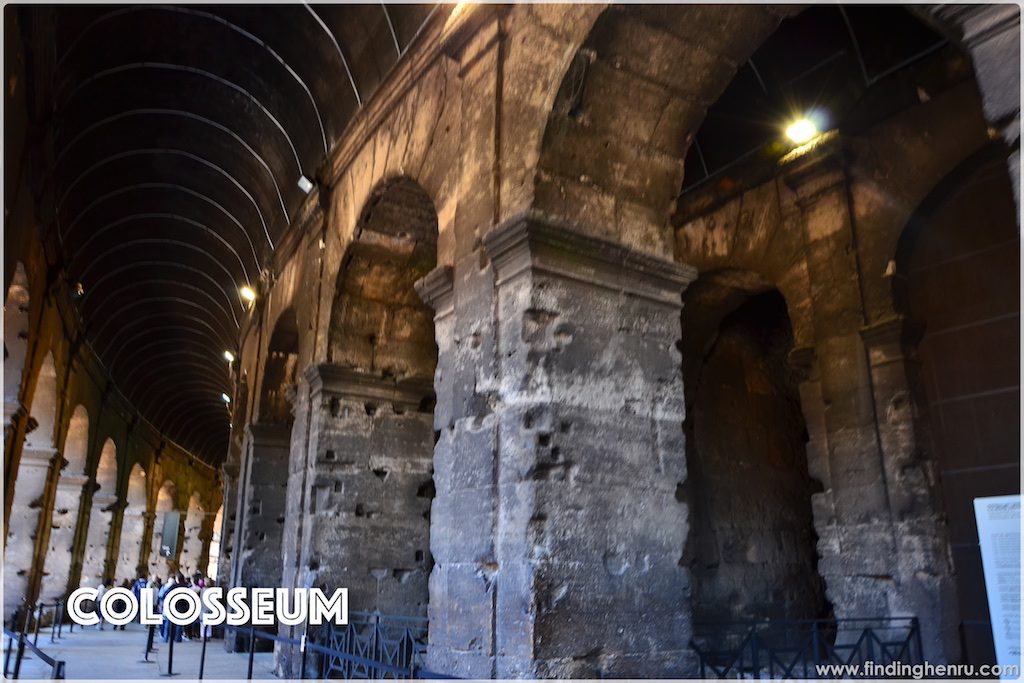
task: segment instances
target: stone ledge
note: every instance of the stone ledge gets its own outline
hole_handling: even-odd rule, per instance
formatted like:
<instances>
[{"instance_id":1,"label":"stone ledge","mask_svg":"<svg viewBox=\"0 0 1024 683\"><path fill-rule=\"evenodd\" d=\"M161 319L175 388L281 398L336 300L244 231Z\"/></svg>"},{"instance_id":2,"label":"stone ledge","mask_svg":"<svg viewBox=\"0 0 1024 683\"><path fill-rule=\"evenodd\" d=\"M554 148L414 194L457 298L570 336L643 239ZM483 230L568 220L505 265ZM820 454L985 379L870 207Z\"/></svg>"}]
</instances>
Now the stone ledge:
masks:
<instances>
[{"instance_id":1,"label":"stone ledge","mask_svg":"<svg viewBox=\"0 0 1024 683\"><path fill-rule=\"evenodd\" d=\"M661 304L681 307L681 294L698 275L695 268L637 252L612 241L588 235L531 214L521 214L494 228L482 240L496 271L496 286L500 286L526 272L544 273L619 292Z\"/></svg>"},{"instance_id":2,"label":"stone ledge","mask_svg":"<svg viewBox=\"0 0 1024 683\"><path fill-rule=\"evenodd\" d=\"M275 445L287 446L290 445L291 433L291 425L267 423L251 423L245 427L246 436L258 446Z\"/></svg>"},{"instance_id":3,"label":"stone ledge","mask_svg":"<svg viewBox=\"0 0 1024 683\"><path fill-rule=\"evenodd\" d=\"M435 310L435 320L441 319L454 311L453 293L454 289L454 272L452 266L444 265L437 267L415 282L414 286L421 300L428 306Z\"/></svg>"},{"instance_id":4,"label":"stone ledge","mask_svg":"<svg viewBox=\"0 0 1024 683\"><path fill-rule=\"evenodd\" d=\"M924 325L904 316L896 316L861 328L860 333L863 340L868 347L873 347L888 344L898 344L904 349L914 346L921 340L925 331Z\"/></svg>"},{"instance_id":5,"label":"stone ledge","mask_svg":"<svg viewBox=\"0 0 1024 683\"><path fill-rule=\"evenodd\" d=\"M356 400L388 402L408 410L416 410L424 399L433 395L433 381L414 378L398 380L373 375L353 369L325 363L312 365L304 373L305 378L309 384L313 395L323 394Z\"/></svg>"}]
</instances>

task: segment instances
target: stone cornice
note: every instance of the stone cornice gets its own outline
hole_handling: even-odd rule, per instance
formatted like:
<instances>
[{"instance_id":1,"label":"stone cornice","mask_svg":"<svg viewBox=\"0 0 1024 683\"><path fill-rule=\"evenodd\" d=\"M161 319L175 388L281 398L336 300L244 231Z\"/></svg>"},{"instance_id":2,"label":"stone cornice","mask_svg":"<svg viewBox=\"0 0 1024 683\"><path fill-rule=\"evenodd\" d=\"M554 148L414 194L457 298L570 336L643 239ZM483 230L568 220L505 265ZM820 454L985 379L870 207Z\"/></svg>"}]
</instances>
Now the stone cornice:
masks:
<instances>
[{"instance_id":1,"label":"stone cornice","mask_svg":"<svg viewBox=\"0 0 1024 683\"><path fill-rule=\"evenodd\" d=\"M924 325L904 316L895 316L861 328L860 333L863 340L868 347L875 347L887 344L899 344L901 348L907 348L917 344L923 335L925 330Z\"/></svg>"},{"instance_id":2,"label":"stone cornice","mask_svg":"<svg viewBox=\"0 0 1024 683\"><path fill-rule=\"evenodd\" d=\"M483 242L496 271L496 285L500 286L526 272L552 275L619 292L665 305L680 306L682 291L698 276L695 268L634 251L613 241L591 236L532 215L521 214L496 227L484 237Z\"/></svg>"},{"instance_id":3,"label":"stone cornice","mask_svg":"<svg viewBox=\"0 0 1024 683\"><path fill-rule=\"evenodd\" d=\"M252 423L245 427L246 436L256 445L290 445L291 425L267 423Z\"/></svg>"},{"instance_id":4,"label":"stone cornice","mask_svg":"<svg viewBox=\"0 0 1024 683\"><path fill-rule=\"evenodd\" d=\"M411 410L417 409L424 398L433 395L433 382L421 379L409 379L397 380L369 374L353 369L325 363L310 366L304 374L314 396L325 394L331 396L356 400L386 402Z\"/></svg>"},{"instance_id":5,"label":"stone cornice","mask_svg":"<svg viewBox=\"0 0 1024 683\"><path fill-rule=\"evenodd\" d=\"M454 272L452 266L444 265L436 268L416 282L414 286L421 300L428 306L435 310L435 320L443 318L453 312L454 302L453 296L454 286Z\"/></svg>"},{"instance_id":6,"label":"stone cornice","mask_svg":"<svg viewBox=\"0 0 1024 683\"><path fill-rule=\"evenodd\" d=\"M82 474L74 475L62 473L58 481L57 485L59 488L70 489L79 489L89 481L89 476Z\"/></svg>"},{"instance_id":7,"label":"stone cornice","mask_svg":"<svg viewBox=\"0 0 1024 683\"><path fill-rule=\"evenodd\" d=\"M59 453L56 448L50 447L38 447L26 445L22 449L21 460L18 467L28 466L43 467L48 467L59 457Z\"/></svg>"},{"instance_id":8,"label":"stone cornice","mask_svg":"<svg viewBox=\"0 0 1024 683\"><path fill-rule=\"evenodd\" d=\"M779 175L788 187L802 199L807 199L842 182L844 178L844 168L843 141L836 131L829 131L802 146L796 148L779 160Z\"/></svg>"}]
</instances>

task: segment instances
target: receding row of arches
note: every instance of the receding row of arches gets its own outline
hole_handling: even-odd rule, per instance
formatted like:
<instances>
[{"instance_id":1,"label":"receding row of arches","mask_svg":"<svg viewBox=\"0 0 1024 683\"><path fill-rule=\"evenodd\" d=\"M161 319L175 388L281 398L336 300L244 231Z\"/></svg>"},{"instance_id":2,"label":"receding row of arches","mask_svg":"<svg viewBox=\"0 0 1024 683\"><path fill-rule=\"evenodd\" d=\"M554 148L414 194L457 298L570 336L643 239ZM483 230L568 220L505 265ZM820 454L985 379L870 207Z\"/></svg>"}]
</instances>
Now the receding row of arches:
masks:
<instances>
[{"instance_id":1,"label":"receding row of arches","mask_svg":"<svg viewBox=\"0 0 1024 683\"><path fill-rule=\"evenodd\" d=\"M13 427L18 411L24 411L26 425L17 466L7 480L13 514L6 516L4 600L9 609L5 619L24 603L42 602L52 604L80 585L95 585L108 580L118 583L151 573L164 576L173 571L208 572L207 538L216 512L198 490L191 493L182 514L182 539L174 538L173 554L160 554L162 519L180 504L175 483L167 478L153 495L146 468L154 470L154 464L132 463L126 477L122 474L127 458L119 449L114 437L102 435L85 404L77 404L61 428L63 397L53 352L46 353L34 374L28 360L32 351L28 317L30 306L29 282L23 264L17 263L5 301L5 410L9 418L5 431L8 453L17 432ZM22 408L23 385L32 388L27 408ZM145 542L150 533L154 546L151 554Z\"/></svg>"}]
</instances>

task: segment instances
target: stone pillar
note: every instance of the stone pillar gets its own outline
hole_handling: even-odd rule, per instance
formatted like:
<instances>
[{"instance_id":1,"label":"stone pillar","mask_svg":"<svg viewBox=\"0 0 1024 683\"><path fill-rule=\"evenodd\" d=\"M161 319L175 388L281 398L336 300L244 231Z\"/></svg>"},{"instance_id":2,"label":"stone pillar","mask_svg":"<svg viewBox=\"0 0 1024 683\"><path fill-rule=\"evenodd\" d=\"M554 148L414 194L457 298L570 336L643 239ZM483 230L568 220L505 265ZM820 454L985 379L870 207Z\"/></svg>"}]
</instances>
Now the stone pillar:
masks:
<instances>
[{"instance_id":1,"label":"stone pillar","mask_svg":"<svg viewBox=\"0 0 1024 683\"><path fill-rule=\"evenodd\" d=\"M434 391L429 380L386 378L328 364L311 366L305 378L310 386L312 426L307 478L308 489L297 585L349 589L349 610L413 616L426 616L427 582L432 561L428 542L430 505L433 492L431 469L433 438L430 411Z\"/></svg>"},{"instance_id":2,"label":"stone pillar","mask_svg":"<svg viewBox=\"0 0 1024 683\"><path fill-rule=\"evenodd\" d=\"M787 221L803 230L811 298L815 349L793 352L799 363L809 366L800 390L808 433L809 475L821 481L824 490L812 498L820 558L819 569L837 618L920 617L930 645L925 654L938 663L951 655L938 645L944 639L936 634L948 626L933 622L948 587L945 577L947 562L941 549L946 533L922 521L937 519L934 501L921 499L910 474L900 468L907 458L899 430L887 431L884 405L892 399L895 378L871 356L864 338L865 313L857 251L856 226L851 212L847 178L838 138L831 137L789 159L781 173L792 194L786 198ZM899 508L916 504L914 521L901 526Z\"/></svg>"},{"instance_id":3,"label":"stone pillar","mask_svg":"<svg viewBox=\"0 0 1024 683\"><path fill-rule=\"evenodd\" d=\"M231 578L234 574L234 567L233 563L235 555L233 548L237 543L235 522L237 513L239 477L239 468L237 463L228 462L222 467L223 477L223 514L220 532L221 536L220 551L218 562L218 575L214 578L219 586L228 587L232 585Z\"/></svg>"},{"instance_id":4,"label":"stone pillar","mask_svg":"<svg viewBox=\"0 0 1024 683\"><path fill-rule=\"evenodd\" d=\"M118 553L116 563L115 576L118 581L128 578L136 578L141 571L148 576L148 569L145 556L142 552L142 546L146 523L146 509L129 507L126 502L121 515L121 520Z\"/></svg>"},{"instance_id":5,"label":"stone pillar","mask_svg":"<svg viewBox=\"0 0 1024 683\"><path fill-rule=\"evenodd\" d=\"M913 352L924 329L900 316L863 328L861 333L868 352L876 408L875 412L888 485L889 505L899 549L896 563L898 587L892 607L897 611L916 614L922 622L924 657L930 661L960 661L958 603L947 529L923 405L913 399L924 396L920 365Z\"/></svg>"},{"instance_id":6,"label":"stone pillar","mask_svg":"<svg viewBox=\"0 0 1024 683\"><path fill-rule=\"evenodd\" d=\"M248 587L275 587L281 585L282 567L282 547L290 438L290 427L286 425L266 424L251 424L246 429L246 445L240 508L239 544L235 552L238 567L234 585Z\"/></svg>"},{"instance_id":7,"label":"stone pillar","mask_svg":"<svg viewBox=\"0 0 1024 683\"><path fill-rule=\"evenodd\" d=\"M89 529L86 536L82 560L82 572L78 586L96 586L101 581L106 570L106 550L110 544L112 528L114 524L114 511L118 503L118 497L113 494L98 493L92 494L92 507L89 513ZM145 525L145 520L132 518L126 512L122 517L121 536L121 546L132 545L126 539L135 538L135 551L134 555L123 550L118 556L117 573L127 575L137 571L142 529ZM145 509L138 512L144 514Z\"/></svg>"},{"instance_id":8,"label":"stone pillar","mask_svg":"<svg viewBox=\"0 0 1024 683\"><path fill-rule=\"evenodd\" d=\"M37 559L40 555L37 547L42 524L48 523L50 511L47 488L52 475L61 459L55 448L41 448L24 445L22 451L14 487L13 504L20 514L12 515L8 523L8 533L4 550L4 590L5 620L24 600L35 601L38 590L39 579L43 569Z\"/></svg>"},{"instance_id":9,"label":"stone pillar","mask_svg":"<svg viewBox=\"0 0 1024 683\"><path fill-rule=\"evenodd\" d=\"M64 599L69 588L70 571L73 565L73 552L80 502L83 496L83 487L89 481L86 475L61 474L57 483L51 519L51 526L40 598L49 603L59 599ZM78 587L77 576L72 587Z\"/></svg>"},{"instance_id":10,"label":"stone pillar","mask_svg":"<svg viewBox=\"0 0 1024 683\"><path fill-rule=\"evenodd\" d=\"M497 383L487 418L462 426L464 449L438 449L434 537L451 538L438 559L440 580L432 583L432 600L445 601L435 613L459 617L465 635L476 616L458 613L463 591L473 602L482 590L491 595L491 629L476 636L494 638L493 675L500 677L675 677L693 673L688 572L680 563L688 531L686 506L676 495L686 473L682 426L684 406L679 352L681 293L695 275L694 270L531 218L517 218L493 230L483 239L495 276ZM466 573L472 550L457 540L468 519L477 520L467 535L485 521L467 491L495 482L494 561L475 564L475 576ZM458 641L449 637L448 646L432 636L431 665L438 671L465 670L461 660L476 653L457 651Z\"/></svg>"},{"instance_id":11,"label":"stone pillar","mask_svg":"<svg viewBox=\"0 0 1024 683\"><path fill-rule=\"evenodd\" d=\"M984 113L993 133L1005 142L1009 151L1008 166L1018 207L1020 206L1020 52L1021 37L1020 28L1020 6L1011 3L993 4L957 4L922 6L917 11L934 15L940 23L940 28L956 27L959 31L959 40L972 59L976 78L983 102Z\"/></svg>"}]
</instances>

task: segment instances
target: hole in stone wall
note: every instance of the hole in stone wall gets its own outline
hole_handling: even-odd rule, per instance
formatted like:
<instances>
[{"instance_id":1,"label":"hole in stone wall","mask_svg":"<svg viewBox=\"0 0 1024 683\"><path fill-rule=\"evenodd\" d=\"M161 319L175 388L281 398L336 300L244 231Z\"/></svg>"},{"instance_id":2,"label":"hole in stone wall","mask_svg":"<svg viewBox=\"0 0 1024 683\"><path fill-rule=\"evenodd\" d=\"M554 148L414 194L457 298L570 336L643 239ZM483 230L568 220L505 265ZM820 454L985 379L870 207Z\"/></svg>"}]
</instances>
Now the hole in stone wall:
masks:
<instances>
[{"instance_id":1,"label":"hole in stone wall","mask_svg":"<svg viewBox=\"0 0 1024 683\"><path fill-rule=\"evenodd\" d=\"M417 498L423 498L432 499L435 497L436 493L435 485L433 479L428 479L421 484L418 488L416 494Z\"/></svg>"},{"instance_id":2,"label":"hole in stone wall","mask_svg":"<svg viewBox=\"0 0 1024 683\"><path fill-rule=\"evenodd\" d=\"M423 550L416 550L415 553L414 557L416 562L420 562L424 561L425 555Z\"/></svg>"},{"instance_id":3,"label":"hole in stone wall","mask_svg":"<svg viewBox=\"0 0 1024 683\"><path fill-rule=\"evenodd\" d=\"M332 417L338 417L340 412L340 400L336 397L332 397L329 403L329 407L330 413Z\"/></svg>"},{"instance_id":4,"label":"hole in stone wall","mask_svg":"<svg viewBox=\"0 0 1024 683\"><path fill-rule=\"evenodd\" d=\"M324 460L329 461L336 461L336 455L335 451L331 450L327 450L324 454Z\"/></svg>"},{"instance_id":5,"label":"hole in stone wall","mask_svg":"<svg viewBox=\"0 0 1024 683\"><path fill-rule=\"evenodd\" d=\"M436 404L436 396L432 394L431 395L423 397L417 407L417 412L422 413L431 414L434 412Z\"/></svg>"},{"instance_id":6,"label":"hole in stone wall","mask_svg":"<svg viewBox=\"0 0 1024 683\"><path fill-rule=\"evenodd\" d=\"M375 476L382 481L386 479L388 475L388 470L381 468L379 469L373 469L372 471Z\"/></svg>"},{"instance_id":7,"label":"hole in stone wall","mask_svg":"<svg viewBox=\"0 0 1024 683\"><path fill-rule=\"evenodd\" d=\"M378 409L378 405L373 402L365 402L364 405L364 409L366 414L371 417L375 415Z\"/></svg>"}]
</instances>

